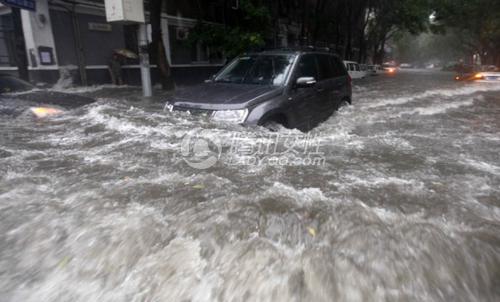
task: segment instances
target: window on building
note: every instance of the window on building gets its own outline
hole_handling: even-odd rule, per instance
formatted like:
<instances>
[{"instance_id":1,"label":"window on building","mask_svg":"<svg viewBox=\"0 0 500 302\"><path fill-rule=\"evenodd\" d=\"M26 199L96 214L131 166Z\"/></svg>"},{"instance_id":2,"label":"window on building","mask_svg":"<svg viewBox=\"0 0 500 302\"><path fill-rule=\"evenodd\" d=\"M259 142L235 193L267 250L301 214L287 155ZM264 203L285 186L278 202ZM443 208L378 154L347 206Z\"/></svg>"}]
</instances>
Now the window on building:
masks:
<instances>
[{"instance_id":1,"label":"window on building","mask_svg":"<svg viewBox=\"0 0 500 302\"><path fill-rule=\"evenodd\" d=\"M0 66L16 66L15 54L16 50L15 41L15 36L13 31L13 27L11 15L2 15L0 18Z\"/></svg>"},{"instance_id":2,"label":"window on building","mask_svg":"<svg viewBox=\"0 0 500 302\"><path fill-rule=\"evenodd\" d=\"M224 56L220 51L216 51L207 45L201 42L195 43L190 43L188 39L189 35L189 28L177 26L169 26L169 32L170 48L172 65L189 64L221 64L224 60Z\"/></svg>"},{"instance_id":3,"label":"window on building","mask_svg":"<svg viewBox=\"0 0 500 302\"><path fill-rule=\"evenodd\" d=\"M138 32L138 26L136 25L124 25L123 27L125 48L130 50L136 53L139 53L138 40L138 35L137 30Z\"/></svg>"}]
</instances>

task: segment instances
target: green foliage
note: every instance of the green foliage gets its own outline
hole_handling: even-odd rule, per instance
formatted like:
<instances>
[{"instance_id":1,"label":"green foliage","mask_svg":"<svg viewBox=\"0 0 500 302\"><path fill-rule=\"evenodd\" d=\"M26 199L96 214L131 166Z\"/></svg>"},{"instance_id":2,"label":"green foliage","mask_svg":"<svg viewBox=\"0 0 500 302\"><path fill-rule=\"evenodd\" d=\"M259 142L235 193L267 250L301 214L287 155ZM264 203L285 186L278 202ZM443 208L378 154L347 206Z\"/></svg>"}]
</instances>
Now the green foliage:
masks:
<instances>
[{"instance_id":1,"label":"green foliage","mask_svg":"<svg viewBox=\"0 0 500 302\"><path fill-rule=\"evenodd\" d=\"M398 31L406 31L412 34L417 34L426 31L429 27L429 17L433 11L432 5L430 0L378 0L374 2L374 17L371 21L371 28L376 31L380 31L380 35Z\"/></svg>"},{"instance_id":2,"label":"green foliage","mask_svg":"<svg viewBox=\"0 0 500 302\"><path fill-rule=\"evenodd\" d=\"M409 33L402 34L396 41L396 57L400 62L415 63L419 63L422 65L431 61L438 60L444 62L457 61L464 57L464 52L461 46L463 43L461 39L462 37L453 30L448 30L446 34L439 34L425 33L418 36L415 36Z\"/></svg>"},{"instance_id":3,"label":"green foliage","mask_svg":"<svg viewBox=\"0 0 500 302\"><path fill-rule=\"evenodd\" d=\"M212 49L223 52L229 57L234 57L246 51L264 46L266 32L270 27L271 16L268 8L263 5L257 6L250 0L240 0L239 14L241 17L235 25L226 27L219 25L208 24L200 21L190 33L189 43L202 43L211 47Z\"/></svg>"},{"instance_id":4,"label":"green foliage","mask_svg":"<svg viewBox=\"0 0 500 302\"><path fill-rule=\"evenodd\" d=\"M465 34L469 34L471 38L475 39L475 42L479 45L491 44L495 46L500 46L500 1L496 0L441 0L437 10L437 17L439 21L446 26L461 30Z\"/></svg>"},{"instance_id":5,"label":"green foliage","mask_svg":"<svg viewBox=\"0 0 500 302\"><path fill-rule=\"evenodd\" d=\"M460 48L470 53L475 52L479 52L488 63L500 63L500 0L436 0L436 20L442 26L457 32L463 43Z\"/></svg>"}]
</instances>

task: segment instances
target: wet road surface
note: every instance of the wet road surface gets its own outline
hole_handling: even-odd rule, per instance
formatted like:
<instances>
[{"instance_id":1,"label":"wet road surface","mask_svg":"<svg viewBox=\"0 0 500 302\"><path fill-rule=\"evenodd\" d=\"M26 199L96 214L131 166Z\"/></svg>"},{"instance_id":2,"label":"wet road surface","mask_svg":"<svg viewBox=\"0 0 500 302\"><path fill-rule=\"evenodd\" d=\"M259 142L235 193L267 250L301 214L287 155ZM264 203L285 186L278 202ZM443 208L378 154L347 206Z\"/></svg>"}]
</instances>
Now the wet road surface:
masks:
<instances>
[{"instance_id":1,"label":"wet road surface","mask_svg":"<svg viewBox=\"0 0 500 302\"><path fill-rule=\"evenodd\" d=\"M500 88L491 85L454 83L448 73L401 73L394 77L379 76L355 83L353 106L344 108L309 134L319 140L324 160L320 165L230 165L231 140L235 135L253 145L272 140L265 129L215 124L201 117L161 112L162 103L140 101L137 88L73 90L101 98L98 102L49 120L36 121L26 118L0 118L0 301L500 301ZM207 140L221 144L220 157L214 165L202 170L190 167L182 153L183 137L200 131ZM276 134L282 137L302 136L299 131L282 129Z\"/></svg>"}]
</instances>

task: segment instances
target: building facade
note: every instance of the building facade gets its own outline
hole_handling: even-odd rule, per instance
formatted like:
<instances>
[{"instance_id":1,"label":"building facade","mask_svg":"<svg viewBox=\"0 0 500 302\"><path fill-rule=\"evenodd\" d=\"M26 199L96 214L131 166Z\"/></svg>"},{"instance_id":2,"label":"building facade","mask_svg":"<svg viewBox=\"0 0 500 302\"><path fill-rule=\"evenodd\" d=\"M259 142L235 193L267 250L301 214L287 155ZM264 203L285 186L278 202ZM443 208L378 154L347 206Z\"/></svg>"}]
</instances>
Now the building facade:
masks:
<instances>
[{"instance_id":1,"label":"building facade","mask_svg":"<svg viewBox=\"0 0 500 302\"><path fill-rule=\"evenodd\" d=\"M124 48L138 52L137 32L138 26L106 22L104 0L75 0L71 1L59 0L37 0L37 12L21 11L22 27L28 60L30 79L34 82L56 83L62 74L71 76L74 83L88 85L110 83L111 79L107 67L114 50ZM197 8L194 1L167 1L168 5L162 15L162 29L167 58L172 68L172 74L177 85L188 85L202 81L219 70L225 62L223 56L211 52L209 48L186 42L189 29L195 26L199 19L199 11L203 11L206 22L222 21L225 17L221 8L217 6L218 1L208 1L203 3L210 4L205 8ZM0 10L0 72L17 74L17 69L15 47L16 41L14 34L11 8L1 5ZM127 59L123 64L124 81L128 84L135 85L140 83L139 60ZM153 81L157 76L156 65L152 64Z\"/></svg>"}]
</instances>

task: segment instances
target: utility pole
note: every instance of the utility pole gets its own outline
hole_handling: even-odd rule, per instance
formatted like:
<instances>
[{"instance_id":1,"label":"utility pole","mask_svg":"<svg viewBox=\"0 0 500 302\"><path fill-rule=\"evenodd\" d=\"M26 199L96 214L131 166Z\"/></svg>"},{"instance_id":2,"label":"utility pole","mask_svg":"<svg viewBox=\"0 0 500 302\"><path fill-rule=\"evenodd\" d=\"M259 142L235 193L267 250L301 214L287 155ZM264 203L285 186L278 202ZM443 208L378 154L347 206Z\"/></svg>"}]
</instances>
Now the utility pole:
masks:
<instances>
[{"instance_id":1,"label":"utility pole","mask_svg":"<svg viewBox=\"0 0 500 302\"><path fill-rule=\"evenodd\" d=\"M144 4L142 0L105 0L106 18L108 22L131 23L138 23L138 34L139 54L141 74L143 92L143 96L148 97L152 97L152 90L150 68L150 61L149 57L147 25L144 10Z\"/></svg>"},{"instance_id":2,"label":"utility pole","mask_svg":"<svg viewBox=\"0 0 500 302\"><path fill-rule=\"evenodd\" d=\"M139 52L141 75L143 95L145 97L152 97L152 88L150 68L150 64L147 31L147 24L146 23L138 25L138 34Z\"/></svg>"},{"instance_id":3,"label":"utility pole","mask_svg":"<svg viewBox=\"0 0 500 302\"><path fill-rule=\"evenodd\" d=\"M15 40L16 52L16 64L18 69L19 77L25 81L29 81L28 64L26 49L23 30L22 25L21 14L20 9L16 7L11 7L12 13L14 29Z\"/></svg>"}]
</instances>

